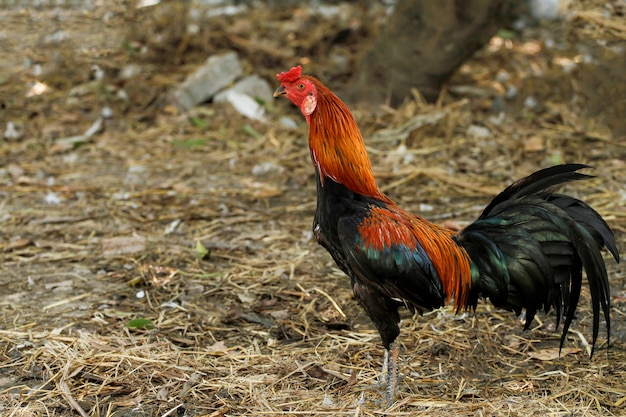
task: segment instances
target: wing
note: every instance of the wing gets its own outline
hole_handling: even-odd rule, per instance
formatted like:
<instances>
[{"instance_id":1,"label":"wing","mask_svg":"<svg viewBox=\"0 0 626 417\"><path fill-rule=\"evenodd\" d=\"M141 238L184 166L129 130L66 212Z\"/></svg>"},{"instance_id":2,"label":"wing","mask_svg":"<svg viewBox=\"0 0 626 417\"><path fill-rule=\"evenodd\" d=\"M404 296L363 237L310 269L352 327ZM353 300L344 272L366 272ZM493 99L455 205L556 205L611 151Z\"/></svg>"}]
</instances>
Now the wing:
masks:
<instances>
[{"instance_id":1,"label":"wing","mask_svg":"<svg viewBox=\"0 0 626 417\"><path fill-rule=\"evenodd\" d=\"M419 242L414 229L403 213L390 210L386 207L370 206L364 215L354 215L341 218L338 224L338 234L348 266L363 283L372 287L394 299L399 299L410 307L421 311L439 307L444 304L447 298L436 268L428 253Z\"/></svg>"}]
</instances>

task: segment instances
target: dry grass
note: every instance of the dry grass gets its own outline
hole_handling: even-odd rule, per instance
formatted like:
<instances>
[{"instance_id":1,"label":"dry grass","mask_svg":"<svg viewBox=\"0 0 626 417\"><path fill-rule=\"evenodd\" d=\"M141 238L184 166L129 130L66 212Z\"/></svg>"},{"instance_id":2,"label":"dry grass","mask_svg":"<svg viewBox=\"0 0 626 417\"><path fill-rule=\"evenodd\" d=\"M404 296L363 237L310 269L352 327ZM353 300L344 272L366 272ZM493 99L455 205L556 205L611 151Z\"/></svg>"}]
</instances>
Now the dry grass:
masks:
<instances>
[{"instance_id":1,"label":"dry grass","mask_svg":"<svg viewBox=\"0 0 626 417\"><path fill-rule=\"evenodd\" d=\"M110 26L104 33L88 31L106 10L95 10L94 15L68 17L68 32L83 32L89 45L47 76L52 92L29 100L22 99L24 85L34 77L21 70L12 72L1 87L7 100L6 120L20 120L28 130L23 140L0 144L2 171L0 214L3 238L0 247L0 414L13 417L82 415L105 416L453 416L618 416L626 414L626 273L609 261L613 293L611 349L601 334L599 350L591 361L588 356L591 316L588 293L583 292L580 309L561 356L555 355L560 335L551 316L540 315L529 332L512 315L481 304L476 312L457 316L448 308L404 320L401 338L401 384L397 402L387 409L383 405L379 383L382 352L377 334L351 296L347 278L335 268L328 255L311 240L310 225L314 209L314 183L302 124L296 130L247 122L234 113L209 104L193 114L207 123L205 127L153 105L152 100L191 68L139 60L145 79L127 83L131 103L121 103L99 89L71 99L69 91L95 62L113 74L133 59L116 48L122 36ZM527 52L541 30L533 29L507 47L495 43L463 67L439 105L425 104L417 97L398 109L382 109L377 115L356 109L383 189L402 205L439 222L449 221L462 226L472 221L492 196L514 179L555 162L582 162L594 165L596 178L566 188L598 209L614 229L622 252L625 248L626 147L623 136L577 109L577 74L564 74L553 60L577 55L576 42L623 39L618 19L595 19L593 2L571 2L579 18L551 26L556 36L573 29L574 44L562 51ZM263 22L264 43L243 40L223 28L244 24L235 18L215 23L212 41L234 47L267 77L289 66L306 40L268 56L286 35L281 30L284 20L269 21L265 10L245 17ZM59 146L58 139L86 131L105 103L117 114L91 141L76 147ZM495 98L487 92L505 88L496 75L504 68L520 90L520 98L507 103L502 116L490 110ZM179 44L177 59L213 52L210 45ZM22 61L25 55L47 62L52 51L34 55L38 40L23 40L34 49L10 49ZM285 113L300 122L299 114L282 102L267 107L274 119ZM337 24L331 19L310 34L316 43ZM23 16L7 14L4 22L18 34ZM130 319L150 319L154 329L127 328ZM261 175L252 174L252 166L269 161L276 167ZM521 104L528 94L540 99L539 107L530 111ZM199 240L211 255L198 260L193 249ZM489 137L471 136L472 125L489 128ZM331 65L321 58L312 66L332 75ZM50 192L60 200L58 204L44 203ZM540 76L526 73L530 67L544 71ZM558 92L542 98L548 85ZM41 33L55 29L43 23Z\"/></svg>"}]
</instances>

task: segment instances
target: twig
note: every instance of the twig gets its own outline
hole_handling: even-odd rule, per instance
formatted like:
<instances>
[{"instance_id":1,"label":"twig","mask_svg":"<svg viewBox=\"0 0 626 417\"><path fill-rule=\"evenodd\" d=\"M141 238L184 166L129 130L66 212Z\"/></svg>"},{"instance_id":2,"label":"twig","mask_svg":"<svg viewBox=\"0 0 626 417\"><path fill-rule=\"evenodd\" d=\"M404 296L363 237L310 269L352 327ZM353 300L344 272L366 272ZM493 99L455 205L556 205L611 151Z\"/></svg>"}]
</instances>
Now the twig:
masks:
<instances>
[{"instance_id":1,"label":"twig","mask_svg":"<svg viewBox=\"0 0 626 417\"><path fill-rule=\"evenodd\" d=\"M585 349L586 353L590 356L592 352L592 350L591 346L584 335L579 331L571 329L569 331L577 335L581 341Z\"/></svg>"},{"instance_id":2,"label":"twig","mask_svg":"<svg viewBox=\"0 0 626 417\"><path fill-rule=\"evenodd\" d=\"M70 406L83 417L89 417L89 416L73 397L71 393L70 389L66 381L70 378L69 373L69 369L72 364L72 361L68 361L64 366L62 375L60 379L56 383L57 387Z\"/></svg>"},{"instance_id":3,"label":"twig","mask_svg":"<svg viewBox=\"0 0 626 417\"><path fill-rule=\"evenodd\" d=\"M321 294L326 297L329 301L335 308L345 320L347 317L340 307L336 302L329 294L322 290L316 287L312 289L312 290L317 292Z\"/></svg>"}]
</instances>

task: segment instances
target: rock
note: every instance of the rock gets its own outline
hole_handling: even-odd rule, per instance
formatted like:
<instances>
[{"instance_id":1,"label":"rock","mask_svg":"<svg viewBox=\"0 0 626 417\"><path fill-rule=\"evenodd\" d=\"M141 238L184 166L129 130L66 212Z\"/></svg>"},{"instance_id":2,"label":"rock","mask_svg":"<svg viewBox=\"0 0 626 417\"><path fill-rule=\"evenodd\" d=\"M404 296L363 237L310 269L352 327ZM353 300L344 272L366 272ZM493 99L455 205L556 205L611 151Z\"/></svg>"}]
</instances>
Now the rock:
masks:
<instances>
[{"instance_id":1,"label":"rock","mask_svg":"<svg viewBox=\"0 0 626 417\"><path fill-rule=\"evenodd\" d=\"M4 139L11 140L18 140L22 138L24 134L24 130L22 126L18 126L13 122L9 121L6 126L6 128L3 134Z\"/></svg>"},{"instance_id":2,"label":"rock","mask_svg":"<svg viewBox=\"0 0 626 417\"><path fill-rule=\"evenodd\" d=\"M530 96L528 96L524 101L524 107L528 109L532 109L537 107L539 103L538 102L534 97Z\"/></svg>"},{"instance_id":3,"label":"rock","mask_svg":"<svg viewBox=\"0 0 626 417\"><path fill-rule=\"evenodd\" d=\"M265 109L261 106L257 100L264 102L269 102L272 98L272 91L267 81L256 75L250 75L240 80L231 87L224 90L215 95L213 99L215 103L229 103L241 114L251 119L265 122Z\"/></svg>"},{"instance_id":4,"label":"rock","mask_svg":"<svg viewBox=\"0 0 626 417\"><path fill-rule=\"evenodd\" d=\"M226 94L225 99L230 104L241 114L251 119L263 122L266 121L264 108L255 100L253 98L246 94L234 91L231 91Z\"/></svg>"},{"instance_id":5,"label":"rock","mask_svg":"<svg viewBox=\"0 0 626 417\"><path fill-rule=\"evenodd\" d=\"M272 89L267 81L257 75L252 75L245 77L237 82L231 87L224 90L218 93L214 96L213 101L217 103L229 101L226 96L231 92L243 93L253 98L266 102L270 102L273 97Z\"/></svg>"},{"instance_id":6,"label":"rock","mask_svg":"<svg viewBox=\"0 0 626 417\"><path fill-rule=\"evenodd\" d=\"M206 17L225 16L231 16L239 14L248 9L245 5L225 5L220 7L210 8L206 13Z\"/></svg>"},{"instance_id":7,"label":"rock","mask_svg":"<svg viewBox=\"0 0 626 417\"><path fill-rule=\"evenodd\" d=\"M252 168L252 174L255 176L262 176L270 174L270 175L275 174L282 174L285 170L285 168L272 162L263 162L256 165Z\"/></svg>"},{"instance_id":8,"label":"rock","mask_svg":"<svg viewBox=\"0 0 626 417\"><path fill-rule=\"evenodd\" d=\"M517 95L519 90L518 89L515 85L510 85L507 89L505 93L505 98L508 100L514 99Z\"/></svg>"},{"instance_id":9,"label":"rock","mask_svg":"<svg viewBox=\"0 0 626 417\"><path fill-rule=\"evenodd\" d=\"M125 80L129 80L135 77L140 75L142 71L140 66L135 64L131 64L124 66L120 71L120 78L124 79Z\"/></svg>"},{"instance_id":10,"label":"rock","mask_svg":"<svg viewBox=\"0 0 626 417\"><path fill-rule=\"evenodd\" d=\"M181 84L170 94L169 101L181 111L185 111L209 99L222 89L239 77L242 73L242 68L236 52L230 52L223 54L209 57L204 65L188 76L185 81Z\"/></svg>"},{"instance_id":11,"label":"rock","mask_svg":"<svg viewBox=\"0 0 626 417\"><path fill-rule=\"evenodd\" d=\"M298 125L293 119L286 116L284 116L279 119L279 123L283 126L292 129L294 129L298 127Z\"/></svg>"},{"instance_id":12,"label":"rock","mask_svg":"<svg viewBox=\"0 0 626 417\"><path fill-rule=\"evenodd\" d=\"M56 205L61 204L62 200L55 192L51 191L49 191L44 198L45 203L49 204L50 205Z\"/></svg>"},{"instance_id":13,"label":"rock","mask_svg":"<svg viewBox=\"0 0 626 417\"><path fill-rule=\"evenodd\" d=\"M539 20L546 20L550 21L555 20L562 16L567 9L568 5L571 2L568 0L529 0L529 7L533 17Z\"/></svg>"},{"instance_id":14,"label":"rock","mask_svg":"<svg viewBox=\"0 0 626 417\"><path fill-rule=\"evenodd\" d=\"M467 129L467 135L470 136L477 138L488 138L491 134L490 130L487 128L482 126L471 124Z\"/></svg>"}]
</instances>

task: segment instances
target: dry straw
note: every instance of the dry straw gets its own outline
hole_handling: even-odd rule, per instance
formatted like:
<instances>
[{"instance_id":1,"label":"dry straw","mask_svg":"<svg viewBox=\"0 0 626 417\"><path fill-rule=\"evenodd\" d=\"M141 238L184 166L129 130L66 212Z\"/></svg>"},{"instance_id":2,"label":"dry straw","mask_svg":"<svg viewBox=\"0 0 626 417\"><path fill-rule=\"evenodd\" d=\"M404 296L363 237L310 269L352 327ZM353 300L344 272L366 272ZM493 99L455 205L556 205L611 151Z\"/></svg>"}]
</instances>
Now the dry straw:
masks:
<instances>
[{"instance_id":1,"label":"dry straw","mask_svg":"<svg viewBox=\"0 0 626 417\"><path fill-rule=\"evenodd\" d=\"M133 55L120 52L114 24L93 30L92 21L82 16L63 23L95 48L78 48L72 59L54 47L37 48L38 38L24 35L20 43L2 42L3 51L38 60L39 53L62 68L47 79L55 91L24 103L19 115L33 133L21 141L0 143L2 163L0 269L0 415L14 417L49 416L429 416L620 416L626 414L626 279L623 267L609 266L613 296L611 349L602 337L593 361L588 356L591 317L589 295L584 290L576 320L560 355L553 315L540 315L527 332L512 314L480 304L477 311L455 316L449 307L417 317L404 317L401 336L400 383L398 401L386 410L381 404L380 368L383 354L376 332L352 298L347 279L311 238L310 226L314 208L314 184L303 125L293 130L278 126L250 124L234 113L209 104L190 114L208 126L158 108L154 100L193 68L142 63L142 76L125 85L135 103L111 101L111 90L89 89L68 98L69 87L80 82L79 69L95 63L111 73L127 65ZM505 87L494 80L504 65L510 76L507 82L531 91L536 80L564 78L551 59L554 49L530 56L526 45L539 30L528 29L529 39L516 39L511 49L480 53L461 70L437 105L423 103L418 94L400 108L356 112L383 189L405 207L451 227L461 227L473 220L493 195L511 181L555 162L587 162L595 166L597 178L567 188L597 208L616 232L619 246L624 253L626 161L624 140L586 117L568 97L551 96L540 110L530 111L513 99L502 114L493 111L494 94ZM275 72L290 67L301 49L322 43L337 24L298 11L298 19L255 9L244 17L215 21L209 38L188 39L172 47L173 53L206 56L214 45L235 47L270 80ZM553 25L556 36L614 40L624 38L624 25L595 10L607 2L570 2L576 17ZM53 138L73 136L91 126L88 107L114 102L118 118L107 122L104 130L76 149L56 146ZM4 97L20 97L30 76L21 72L1 87ZM3 19L6 33L32 33L22 15L7 14ZM250 21L258 22L262 41L228 33L244 30ZM270 117L286 114L300 121L298 113L281 102ZM331 63L322 58L314 66L321 76L333 75ZM290 35L295 23L309 29L303 39ZM157 23L132 15L149 33ZM56 19L41 19L42 30L52 30ZM542 78L527 74L528 67L543 71ZM125 327L138 318L143 328ZM578 50L559 51L574 59ZM255 174L252 167L271 162ZM537 94L548 87L538 83Z\"/></svg>"}]
</instances>

